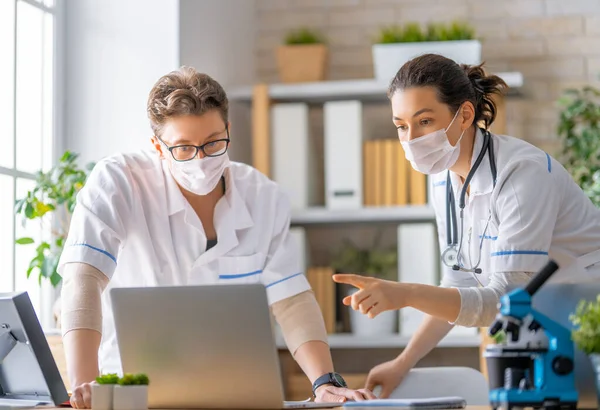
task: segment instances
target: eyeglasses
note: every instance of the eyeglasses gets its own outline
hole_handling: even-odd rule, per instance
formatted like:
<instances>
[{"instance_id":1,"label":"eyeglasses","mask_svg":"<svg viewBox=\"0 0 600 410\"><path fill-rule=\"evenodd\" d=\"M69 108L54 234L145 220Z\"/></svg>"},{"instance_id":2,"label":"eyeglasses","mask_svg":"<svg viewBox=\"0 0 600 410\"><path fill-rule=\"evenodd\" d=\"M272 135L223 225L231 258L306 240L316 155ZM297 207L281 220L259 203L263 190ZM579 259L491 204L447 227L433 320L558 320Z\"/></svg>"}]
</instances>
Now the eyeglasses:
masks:
<instances>
[{"instance_id":1,"label":"eyeglasses","mask_svg":"<svg viewBox=\"0 0 600 410\"><path fill-rule=\"evenodd\" d=\"M179 162L183 162L191 160L197 157L200 150L205 157L216 157L225 154L227 151L230 140L229 135L228 128L227 126L221 134L226 134L227 138L216 139L199 146L193 145L183 145L169 146L159 138L159 139L171 154L174 160Z\"/></svg>"}]
</instances>

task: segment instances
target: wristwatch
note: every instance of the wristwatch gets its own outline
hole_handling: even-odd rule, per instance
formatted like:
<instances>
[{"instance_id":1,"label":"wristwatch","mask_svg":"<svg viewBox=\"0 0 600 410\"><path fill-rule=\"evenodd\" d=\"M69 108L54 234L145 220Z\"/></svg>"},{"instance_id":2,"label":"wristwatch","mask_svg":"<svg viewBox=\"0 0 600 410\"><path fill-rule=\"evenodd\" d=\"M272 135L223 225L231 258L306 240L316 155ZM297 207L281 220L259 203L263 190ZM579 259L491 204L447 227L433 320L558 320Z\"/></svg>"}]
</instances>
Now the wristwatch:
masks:
<instances>
[{"instance_id":1,"label":"wristwatch","mask_svg":"<svg viewBox=\"0 0 600 410\"><path fill-rule=\"evenodd\" d=\"M327 384L331 384L336 387L341 387L346 388L347 384L341 375L335 372L331 372L333 373L328 373L316 379L312 386L313 396L317 397L316 396L316 390L321 386Z\"/></svg>"}]
</instances>

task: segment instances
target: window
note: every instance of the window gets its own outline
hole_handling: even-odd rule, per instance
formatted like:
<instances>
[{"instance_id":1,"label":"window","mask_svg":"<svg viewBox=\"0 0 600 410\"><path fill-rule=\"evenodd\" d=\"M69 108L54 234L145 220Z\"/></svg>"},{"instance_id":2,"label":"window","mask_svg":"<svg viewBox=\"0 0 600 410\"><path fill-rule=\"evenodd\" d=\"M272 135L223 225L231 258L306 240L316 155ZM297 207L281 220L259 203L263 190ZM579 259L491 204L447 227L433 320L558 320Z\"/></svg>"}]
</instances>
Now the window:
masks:
<instances>
[{"instance_id":1,"label":"window","mask_svg":"<svg viewBox=\"0 0 600 410\"><path fill-rule=\"evenodd\" d=\"M14 214L15 199L23 197L34 184L35 174L38 170L50 168L54 159L55 109L54 83L55 75L56 0L0 0L0 77L3 81L0 85L0 292L28 291L39 318L45 324L51 315L47 308L47 296L38 283L37 275L26 278L27 267L35 252L35 245L15 245L15 239L24 236L40 239L42 232L35 221L29 221L25 228Z\"/></svg>"}]
</instances>

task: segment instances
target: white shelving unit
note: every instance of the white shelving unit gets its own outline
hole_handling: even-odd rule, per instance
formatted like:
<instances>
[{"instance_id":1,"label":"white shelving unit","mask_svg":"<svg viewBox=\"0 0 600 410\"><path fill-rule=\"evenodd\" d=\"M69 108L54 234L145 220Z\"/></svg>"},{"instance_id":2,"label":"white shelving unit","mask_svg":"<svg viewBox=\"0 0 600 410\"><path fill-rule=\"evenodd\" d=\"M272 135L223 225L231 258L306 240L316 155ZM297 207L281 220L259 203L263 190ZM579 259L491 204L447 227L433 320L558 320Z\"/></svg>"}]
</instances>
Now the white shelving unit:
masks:
<instances>
[{"instance_id":1,"label":"white shelving unit","mask_svg":"<svg viewBox=\"0 0 600 410\"><path fill-rule=\"evenodd\" d=\"M397 335L382 337L360 337L350 334L333 334L328 337L330 346L332 349L377 348L405 348L411 338ZM471 336L462 336L450 335L441 340L437 347L452 348L477 347L480 345L481 339L479 335ZM286 349L287 347L282 336L277 333L276 342L278 349Z\"/></svg>"},{"instance_id":2,"label":"white shelving unit","mask_svg":"<svg viewBox=\"0 0 600 410\"><path fill-rule=\"evenodd\" d=\"M389 83L380 82L374 79L359 79L355 80L333 81L327 81L297 84L273 84L269 85L269 94L270 98L280 101L299 101L316 102L331 101L345 99L353 99L383 101L387 98L386 94ZM509 87L509 93L515 94L523 85L523 75L519 72L500 72L494 73L503 79ZM227 91L230 100L247 102L251 102L252 98L252 87L238 87Z\"/></svg>"},{"instance_id":3,"label":"white shelving unit","mask_svg":"<svg viewBox=\"0 0 600 410\"><path fill-rule=\"evenodd\" d=\"M291 221L292 225L304 225L350 223L374 223L387 222L394 223L433 221L435 218L433 207L425 206L380 207L368 207L356 209L338 210L340 209L332 210L325 207L315 207L297 211L292 211L292 216Z\"/></svg>"}]
</instances>

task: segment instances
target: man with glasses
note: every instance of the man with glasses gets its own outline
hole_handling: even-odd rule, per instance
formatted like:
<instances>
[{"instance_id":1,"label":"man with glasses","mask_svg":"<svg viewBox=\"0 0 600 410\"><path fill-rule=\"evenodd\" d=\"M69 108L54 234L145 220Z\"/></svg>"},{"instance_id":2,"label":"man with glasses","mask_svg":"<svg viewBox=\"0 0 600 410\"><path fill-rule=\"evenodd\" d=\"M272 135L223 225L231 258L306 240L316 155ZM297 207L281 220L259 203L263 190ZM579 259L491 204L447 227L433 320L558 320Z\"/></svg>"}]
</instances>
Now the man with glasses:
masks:
<instances>
[{"instance_id":1,"label":"man with glasses","mask_svg":"<svg viewBox=\"0 0 600 410\"><path fill-rule=\"evenodd\" d=\"M272 312L281 327L289 349L313 385L313 391L318 401L362 400L375 397L370 391L346 389L342 378L334 371L321 312L300 267L298 251L289 234L290 208L288 200L275 183L248 165L229 161L227 153L231 126L228 120L228 100L222 87L210 77L189 68L183 68L160 78L150 93L147 110L154 135L152 139L153 150L110 156L97 164L79 195L69 234L59 267L63 280L61 321L68 371L73 391L71 402L75 408L89 408L91 404L90 384L99 373L121 372L121 367L112 312L107 289L113 287L172 286L229 283L239 284L260 283L265 285Z\"/></svg>"}]
</instances>

